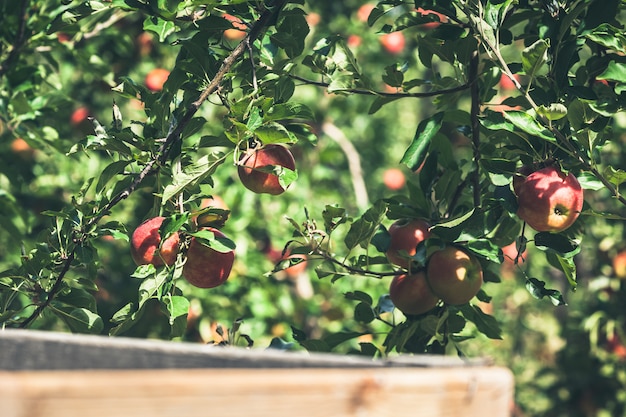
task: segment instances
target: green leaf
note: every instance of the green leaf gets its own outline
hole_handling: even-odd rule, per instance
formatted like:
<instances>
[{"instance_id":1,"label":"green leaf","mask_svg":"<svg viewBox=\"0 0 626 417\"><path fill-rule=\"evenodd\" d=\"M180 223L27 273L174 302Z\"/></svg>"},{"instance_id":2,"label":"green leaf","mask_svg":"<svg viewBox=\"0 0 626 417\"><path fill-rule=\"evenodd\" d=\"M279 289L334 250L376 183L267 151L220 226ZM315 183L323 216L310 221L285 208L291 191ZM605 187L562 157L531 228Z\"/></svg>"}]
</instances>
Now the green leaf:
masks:
<instances>
[{"instance_id":1,"label":"green leaf","mask_svg":"<svg viewBox=\"0 0 626 417\"><path fill-rule=\"evenodd\" d=\"M484 239L477 239L475 240L470 240L467 244L467 248L476 254L491 262L497 263L501 263L499 252L500 248L494 244L490 240Z\"/></svg>"},{"instance_id":2,"label":"green leaf","mask_svg":"<svg viewBox=\"0 0 626 417\"><path fill-rule=\"evenodd\" d=\"M572 290L575 290L577 287L577 270L576 265L572 257L565 257L555 252L546 252L546 258L551 265L556 268L562 271L565 275L569 283Z\"/></svg>"},{"instance_id":3,"label":"green leaf","mask_svg":"<svg viewBox=\"0 0 626 417\"><path fill-rule=\"evenodd\" d=\"M168 35L169 35L176 31L176 25L173 21L169 21L159 18L152 16L145 19L143 27L145 31L151 31L159 36L159 42L165 42Z\"/></svg>"},{"instance_id":4,"label":"green leaf","mask_svg":"<svg viewBox=\"0 0 626 417\"><path fill-rule=\"evenodd\" d=\"M558 103L554 103L547 106L542 105L537 108L537 114L547 119L552 121L559 120L567 116L567 108L565 105Z\"/></svg>"},{"instance_id":5,"label":"green leaf","mask_svg":"<svg viewBox=\"0 0 626 417\"><path fill-rule=\"evenodd\" d=\"M298 141L295 135L287 130L284 126L278 123L270 122L258 127L255 131L255 135L265 144L278 143L294 143Z\"/></svg>"},{"instance_id":6,"label":"green leaf","mask_svg":"<svg viewBox=\"0 0 626 417\"><path fill-rule=\"evenodd\" d=\"M502 331L495 317L484 313L479 307L468 303L459 307L460 311L466 319L474 324L479 332L491 339L502 339Z\"/></svg>"},{"instance_id":7,"label":"green leaf","mask_svg":"<svg viewBox=\"0 0 626 417\"><path fill-rule=\"evenodd\" d=\"M350 229L344 238L344 242L347 248L351 250L360 244L369 244L369 241L378 229L378 227L384 219L384 215L387 210L386 204L383 201L379 200L358 219L351 225Z\"/></svg>"},{"instance_id":8,"label":"green leaf","mask_svg":"<svg viewBox=\"0 0 626 417\"><path fill-rule=\"evenodd\" d=\"M284 10L280 13L276 27L277 32L270 36L271 41L284 50L289 58L295 58L302 54L305 43L305 39L309 32L309 27L306 21L304 10L297 8L296 9Z\"/></svg>"},{"instance_id":9,"label":"green leaf","mask_svg":"<svg viewBox=\"0 0 626 417\"><path fill-rule=\"evenodd\" d=\"M620 169L616 169L610 166L605 170L604 175L606 179L617 187L626 182L626 171Z\"/></svg>"},{"instance_id":10,"label":"green leaf","mask_svg":"<svg viewBox=\"0 0 626 417\"><path fill-rule=\"evenodd\" d=\"M174 319L188 314L190 304L188 298L181 296L167 296L162 298L162 303L166 306L170 319L170 325Z\"/></svg>"},{"instance_id":11,"label":"green leaf","mask_svg":"<svg viewBox=\"0 0 626 417\"><path fill-rule=\"evenodd\" d=\"M362 302L370 306L373 304L373 300L371 296L365 292L356 290L356 291L345 293L344 296L347 300L354 300Z\"/></svg>"},{"instance_id":12,"label":"green leaf","mask_svg":"<svg viewBox=\"0 0 626 417\"><path fill-rule=\"evenodd\" d=\"M529 278L526 283L526 287L532 296L538 299L542 299L544 297L548 297L552 303L552 304L556 306L567 305L563 298L562 294L557 290L544 288L546 283L536 278Z\"/></svg>"},{"instance_id":13,"label":"green leaf","mask_svg":"<svg viewBox=\"0 0 626 417\"><path fill-rule=\"evenodd\" d=\"M503 113L504 117L518 128L524 132L543 139L556 144L556 140L550 131L548 130L531 115L526 112L518 111L508 111Z\"/></svg>"},{"instance_id":14,"label":"green leaf","mask_svg":"<svg viewBox=\"0 0 626 417\"><path fill-rule=\"evenodd\" d=\"M190 233L188 235L195 237L201 244L221 253L225 253L230 252L236 249L236 245L233 241L226 237L217 237L213 231L205 229L203 229L196 232Z\"/></svg>"},{"instance_id":15,"label":"green leaf","mask_svg":"<svg viewBox=\"0 0 626 417\"><path fill-rule=\"evenodd\" d=\"M454 241L466 228L466 224L471 221L476 212L474 208L468 212L458 217L451 220L435 224L431 229L432 233L439 236L448 241Z\"/></svg>"},{"instance_id":16,"label":"green leaf","mask_svg":"<svg viewBox=\"0 0 626 417\"><path fill-rule=\"evenodd\" d=\"M373 321L376 317L374 312L371 306L363 302L356 304L354 311L354 319L358 322L367 324Z\"/></svg>"},{"instance_id":17,"label":"green leaf","mask_svg":"<svg viewBox=\"0 0 626 417\"><path fill-rule=\"evenodd\" d=\"M603 46L608 49L611 49L617 52L621 52L622 55L626 54L626 36L622 28L617 28L607 23L603 23L585 35L586 38Z\"/></svg>"},{"instance_id":18,"label":"green leaf","mask_svg":"<svg viewBox=\"0 0 626 417\"><path fill-rule=\"evenodd\" d=\"M70 310L53 308L53 310L68 326L72 332L79 333L85 333L98 334L102 332L104 325L101 317L97 314L85 308L75 308Z\"/></svg>"},{"instance_id":19,"label":"green leaf","mask_svg":"<svg viewBox=\"0 0 626 417\"><path fill-rule=\"evenodd\" d=\"M185 168L183 172L175 173L173 179L172 183L166 186L163 192L162 201L162 205L166 204L168 200L182 192L186 188L199 183L209 176L213 174L218 166L223 163L224 159L219 155L206 155L201 157L195 162Z\"/></svg>"},{"instance_id":20,"label":"green leaf","mask_svg":"<svg viewBox=\"0 0 626 417\"><path fill-rule=\"evenodd\" d=\"M363 335L365 333L350 331L345 331L347 332L342 332L332 333L322 339L328 347L332 349L338 345L352 339L357 338Z\"/></svg>"},{"instance_id":21,"label":"green leaf","mask_svg":"<svg viewBox=\"0 0 626 417\"><path fill-rule=\"evenodd\" d=\"M330 205L326 205L322 213L322 216L324 220L325 230L328 234L329 233L336 229L338 226L351 220L352 219L346 215L346 209L341 207Z\"/></svg>"},{"instance_id":22,"label":"green leaf","mask_svg":"<svg viewBox=\"0 0 626 417\"><path fill-rule=\"evenodd\" d=\"M441 128L444 115L444 112L440 112L420 122L411 144L409 146L402 158L400 162L405 164L413 171L417 170L426 158L429 146L432 139L439 131Z\"/></svg>"},{"instance_id":23,"label":"green leaf","mask_svg":"<svg viewBox=\"0 0 626 417\"><path fill-rule=\"evenodd\" d=\"M532 78L536 78L540 74L544 72L547 68L549 43L545 39L540 39L531 45L525 48L522 52L522 65L526 74Z\"/></svg>"},{"instance_id":24,"label":"green leaf","mask_svg":"<svg viewBox=\"0 0 626 417\"><path fill-rule=\"evenodd\" d=\"M571 258L580 252L581 248L579 244L562 234L558 234L546 232L541 232L534 235L534 242L537 247L550 249L564 257Z\"/></svg>"}]
</instances>

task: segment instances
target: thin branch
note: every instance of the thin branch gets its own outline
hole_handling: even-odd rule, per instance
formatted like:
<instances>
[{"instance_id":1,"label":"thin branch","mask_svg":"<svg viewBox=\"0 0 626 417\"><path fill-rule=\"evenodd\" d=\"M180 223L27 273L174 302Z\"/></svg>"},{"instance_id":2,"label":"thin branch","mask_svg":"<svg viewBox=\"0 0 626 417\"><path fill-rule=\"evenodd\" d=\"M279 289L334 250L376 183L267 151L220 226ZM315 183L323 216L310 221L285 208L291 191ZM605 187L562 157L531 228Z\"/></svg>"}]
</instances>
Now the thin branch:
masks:
<instances>
[{"instance_id":1,"label":"thin branch","mask_svg":"<svg viewBox=\"0 0 626 417\"><path fill-rule=\"evenodd\" d=\"M425 98L454 93L466 90L471 87L469 83L466 83L459 86L447 89L431 91L429 92L417 92L413 93L409 92L396 92L392 93L365 89L339 89L333 91L363 95L379 96L393 98L403 98L407 97L420 98ZM293 74L285 74L295 80L297 80L309 85L312 85L326 88L330 86L330 83L312 80Z\"/></svg>"},{"instance_id":2,"label":"thin branch","mask_svg":"<svg viewBox=\"0 0 626 417\"><path fill-rule=\"evenodd\" d=\"M29 4L29 0L22 0L20 12L20 16L19 25L15 40L13 46L6 59L0 65L0 78L6 73L13 63L19 54L21 49L24 45L26 41L26 30L27 12Z\"/></svg>"},{"instance_id":3,"label":"thin branch","mask_svg":"<svg viewBox=\"0 0 626 417\"><path fill-rule=\"evenodd\" d=\"M287 0L277 0L272 10L266 10L255 23L248 34L226 58L213 79L200 95L198 99L192 103L178 123L169 133L153 158L148 162L130 185L124 190L119 193L101 209L99 213L86 223L83 230L88 230L102 219L113 207L133 193L146 177L158 170L167 159L169 152L175 143L180 140L182 131L190 121L203 103L207 100L209 96L217 90L226 75L246 50L248 43L254 41L270 23L274 15L284 8ZM62 268L45 300L20 324L19 328L25 328L41 315L42 311L49 306L56 295L61 289L63 280L70 269L75 257L77 248L82 244L86 238L84 234L79 236L75 231L72 238L75 244L74 249L68 253Z\"/></svg>"},{"instance_id":4,"label":"thin branch","mask_svg":"<svg viewBox=\"0 0 626 417\"><path fill-rule=\"evenodd\" d=\"M383 277L402 275L408 272L405 270L401 270L380 272L351 267L329 255L327 252L321 250L317 250L312 254L318 256L325 260L329 261L332 263L341 267L350 273L358 275L366 276L370 276L380 278L385 278ZM308 258L311 259L316 259L314 258Z\"/></svg>"},{"instance_id":5,"label":"thin branch","mask_svg":"<svg viewBox=\"0 0 626 417\"><path fill-rule=\"evenodd\" d=\"M339 146L345 154L347 158L355 195L357 205L360 210L366 210L369 203L369 199L362 171L360 156L357 150L352 143L338 127L331 122L328 121L323 124L322 129L325 134L339 145Z\"/></svg>"},{"instance_id":6,"label":"thin branch","mask_svg":"<svg viewBox=\"0 0 626 417\"><path fill-rule=\"evenodd\" d=\"M472 175L474 207L481 207L480 179L479 170L479 162L481 158L480 149L480 122L479 118L480 108L480 103L478 77L479 59L478 49L472 52L469 65L469 77L471 97L471 108L470 112L473 152L473 158L475 166Z\"/></svg>"}]
</instances>

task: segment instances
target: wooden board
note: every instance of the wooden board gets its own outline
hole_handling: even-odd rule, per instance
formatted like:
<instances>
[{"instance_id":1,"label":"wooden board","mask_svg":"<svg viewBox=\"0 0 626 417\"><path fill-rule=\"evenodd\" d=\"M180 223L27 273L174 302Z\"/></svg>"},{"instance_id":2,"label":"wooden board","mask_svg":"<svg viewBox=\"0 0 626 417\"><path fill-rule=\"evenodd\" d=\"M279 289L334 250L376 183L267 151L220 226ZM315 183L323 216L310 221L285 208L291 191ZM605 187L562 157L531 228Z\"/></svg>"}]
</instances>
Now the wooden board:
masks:
<instances>
[{"instance_id":1,"label":"wooden board","mask_svg":"<svg viewBox=\"0 0 626 417\"><path fill-rule=\"evenodd\" d=\"M345 416L400 417L404 416L435 417L508 417L513 391L512 375L508 370L496 367L467 367L460 368L316 369L231 369L50 371L0 372L0 401L3 417L115 417L119 416L148 417L196 417L217 416L240 417L341 417Z\"/></svg>"},{"instance_id":2,"label":"wooden board","mask_svg":"<svg viewBox=\"0 0 626 417\"><path fill-rule=\"evenodd\" d=\"M424 355L400 356L374 360L356 356L259 349L223 348L198 344L22 330L1 330L0 335L0 417L7 417L201 417L211 416L246 417L350 417L354 416L391 417L507 417L513 397L514 384L511 372L506 368L491 366L488 360Z\"/></svg>"}]
</instances>

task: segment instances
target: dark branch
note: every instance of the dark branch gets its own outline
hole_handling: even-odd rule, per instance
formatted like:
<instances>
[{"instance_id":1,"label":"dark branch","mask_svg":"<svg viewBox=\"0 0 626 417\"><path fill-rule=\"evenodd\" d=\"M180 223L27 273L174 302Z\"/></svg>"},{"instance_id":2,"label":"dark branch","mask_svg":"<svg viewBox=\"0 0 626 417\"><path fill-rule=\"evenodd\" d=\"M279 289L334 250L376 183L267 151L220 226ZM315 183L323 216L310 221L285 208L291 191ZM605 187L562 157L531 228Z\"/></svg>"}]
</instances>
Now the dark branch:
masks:
<instances>
[{"instance_id":1,"label":"dark branch","mask_svg":"<svg viewBox=\"0 0 626 417\"><path fill-rule=\"evenodd\" d=\"M27 12L29 4L29 0L22 0L20 12L20 16L19 25L15 40L13 43L13 46L6 59L0 65L0 78L6 73L13 63L19 54L21 49L26 42L26 30Z\"/></svg>"}]
</instances>

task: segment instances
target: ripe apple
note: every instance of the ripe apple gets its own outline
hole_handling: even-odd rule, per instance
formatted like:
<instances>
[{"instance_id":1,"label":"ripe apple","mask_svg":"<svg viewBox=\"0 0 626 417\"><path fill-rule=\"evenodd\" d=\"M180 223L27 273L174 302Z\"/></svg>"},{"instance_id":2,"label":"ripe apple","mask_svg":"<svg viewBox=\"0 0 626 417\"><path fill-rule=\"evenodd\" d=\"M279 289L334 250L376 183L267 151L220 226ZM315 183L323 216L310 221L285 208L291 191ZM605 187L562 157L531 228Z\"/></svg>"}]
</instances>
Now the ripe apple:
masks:
<instances>
[{"instance_id":1,"label":"ripe apple","mask_svg":"<svg viewBox=\"0 0 626 417\"><path fill-rule=\"evenodd\" d=\"M419 219L401 219L393 223L389 228L390 239L389 246L386 253L388 259L391 263L404 268L408 268L410 264L410 260L406 256L413 256L416 252L416 246L421 242L430 236L429 225L426 221ZM401 251L407 252L405 256L401 255Z\"/></svg>"},{"instance_id":2,"label":"ripe apple","mask_svg":"<svg viewBox=\"0 0 626 417\"><path fill-rule=\"evenodd\" d=\"M424 9L419 7L415 10L422 15L430 15L430 14L438 16L439 22L434 21L420 25L421 28L429 30L439 27L441 23L445 23L449 20L447 16L438 12L431 10Z\"/></svg>"},{"instance_id":3,"label":"ripe apple","mask_svg":"<svg viewBox=\"0 0 626 417\"><path fill-rule=\"evenodd\" d=\"M131 256L137 265L142 265L151 264L155 266L170 265L175 263L179 247L179 235L177 232L168 237L161 246L161 237L159 234L159 229L165 217L155 217L145 221L135 229L131 237ZM161 247L159 252L159 244Z\"/></svg>"},{"instance_id":4,"label":"ripe apple","mask_svg":"<svg viewBox=\"0 0 626 417\"><path fill-rule=\"evenodd\" d=\"M11 146L11 150L17 155L21 158L25 160L30 160L34 157L35 149L30 146L23 138L17 138L12 141Z\"/></svg>"},{"instance_id":5,"label":"ripe apple","mask_svg":"<svg viewBox=\"0 0 626 417\"><path fill-rule=\"evenodd\" d=\"M230 22L235 27L231 29L226 29L224 32L224 37L229 40L239 40L243 39L246 35L245 31L248 27L240 19L232 15L228 14L224 14L222 17Z\"/></svg>"},{"instance_id":6,"label":"ripe apple","mask_svg":"<svg viewBox=\"0 0 626 417\"><path fill-rule=\"evenodd\" d=\"M481 266L477 259L462 249L452 246L448 246L433 253L428 260L426 276L431 289L433 293L441 298L445 303L453 305L458 305L467 303L477 294L481 287L483 282L483 274Z\"/></svg>"},{"instance_id":7,"label":"ripe apple","mask_svg":"<svg viewBox=\"0 0 626 417\"><path fill-rule=\"evenodd\" d=\"M149 72L146 76L145 81L146 87L150 90L154 92L161 91L165 82L166 82L170 74L170 73L167 69L159 68L155 68Z\"/></svg>"},{"instance_id":8,"label":"ripe apple","mask_svg":"<svg viewBox=\"0 0 626 417\"><path fill-rule=\"evenodd\" d=\"M360 22L367 23L369 16L374 8L376 7L376 5L372 3L368 3L359 7L357 11L357 18Z\"/></svg>"},{"instance_id":9,"label":"ripe apple","mask_svg":"<svg viewBox=\"0 0 626 417\"><path fill-rule=\"evenodd\" d=\"M247 152L241 157L238 172L239 177L243 185L250 190L256 193L266 193L276 195L283 193L285 190L279 181L279 177L273 173L262 169L264 168L269 169L273 166L284 167L295 172L295 161L293 155L286 147L276 144L271 144L259 148L253 149Z\"/></svg>"},{"instance_id":10,"label":"ripe apple","mask_svg":"<svg viewBox=\"0 0 626 417\"><path fill-rule=\"evenodd\" d=\"M402 189L406 183L406 179L403 171L397 168L390 168L385 170L383 174L383 182L388 189L395 191Z\"/></svg>"},{"instance_id":11,"label":"ripe apple","mask_svg":"<svg viewBox=\"0 0 626 417\"><path fill-rule=\"evenodd\" d=\"M395 307L402 311L406 315L417 315L422 314L432 309L437 305L439 298L433 294L429 287L424 270L410 275L406 274L394 276L390 283L389 292L389 296Z\"/></svg>"},{"instance_id":12,"label":"ripe apple","mask_svg":"<svg viewBox=\"0 0 626 417\"><path fill-rule=\"evenodd\" d=\"M70 119L70 123L74 126L77 126L81 124L86 121L89 116L90 113L88 108L84 106L79 106L81 107L76 108L71 115Z\"/></svg>"},{"instance_id":13,"label":"ripe apple","mask_svg":"<svg viewBox=\"0 0 626 417\"><path fill-rule=\"evenodd\" d=\"M402 32L397 31L381 35L379 39L381 44L386 51L392 54L400 54L404 50L406 42L404 35Z\"/></svg>"},{"instance_id":14,"label":"ripe apple","mask_svg":"<svg viewBox=\"0 0 626 417\"><path fill-rule=\"evenodd\" d=\"M225 252L220 252L214 249L204 245L196 238L192 237L187 253L187 259L182 271L182 275L190 284L200 288L213 288L223 284L228 279L234 262L235 252L232 250ZM216 238L221 238L226 237L222 232L214 228L204 228L201 230L207 230L212 232Z\"/></svg>"},{"instance_id":15,"label":"ripe apple","mask_svg":"<svg viewBox=\"0 0 626 417\"><path fill-rule=\"evenodd\" d=\"M583 206L583 191L579 182L571 172L566 175L558 167L549 166L529 174L524 180L513 185L518 198L518 208L517 215L531 227L539 232L560 232L570 227L578 217Z\"/></svg>"},{"instance_id":16,"label":"ripe apple","mask_svg":"<svg viewBox=\"0 0 626 417\"><path fill-rule=\"evenodd\" d=\"M615 276L621 279L626 279L626 251L621 251L614 257L612 262L613 264L613 268Z\"/></svg>"},{"instance_id":17,"label":"ripe apple","mask_svg":"<svg viewBox=\"0 0 626 417\"><path fill-rule=\"evenodd\" d=\"M504 74L502 74L499 81L500 89L504 91L509 91L517 89L515 84L508 75ZM514 78L519 82L520 78L520 76L516 74L514 74Z\"/></svg>"},{"instance_id":18,"label":"ripe apple","mask_svg":"<svg viewBox=\"0 0 626 417\"><path fill-rule=\"evenodd\" d=\"M352 34L354 35L349 35L346 42L348 47L352 48L356 48L360 46L362 42L362 40L361 36Z\"/></svg>"}]
</instances>

